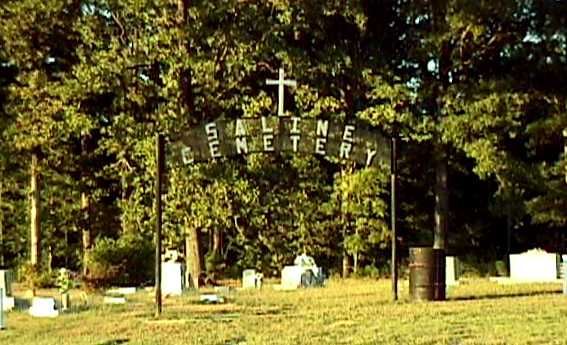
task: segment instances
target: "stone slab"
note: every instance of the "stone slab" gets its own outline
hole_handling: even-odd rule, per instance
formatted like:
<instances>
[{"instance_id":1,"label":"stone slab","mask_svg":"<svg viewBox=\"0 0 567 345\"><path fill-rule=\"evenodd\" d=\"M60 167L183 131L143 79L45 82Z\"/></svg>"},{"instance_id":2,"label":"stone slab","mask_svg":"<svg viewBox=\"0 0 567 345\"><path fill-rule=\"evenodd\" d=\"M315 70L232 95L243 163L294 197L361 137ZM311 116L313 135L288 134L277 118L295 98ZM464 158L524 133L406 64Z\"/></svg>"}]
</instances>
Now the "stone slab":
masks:
<instances>
[{"instance_id":1,"label":"stone slab","mask_svg":"<svg viewBox=\"0 0 567 345\"><path fill-rule=\"evenodd\" d=\"M200 296L200 301L204 303L224 303L225 300L223 296L220 296L216 294L203 294L201 295Z\"/></svg>"},{"instance_id":2,"label":"stone slab","mask_svg":"<svg viewBox=\"0 0 567 345\"><path fill-rule=\"evenodd\" d=\"M59 311L55 307L55 299L50 297L34 297L32 300L32 305L29 311L29 315L36 317L56 317L59 315Z\"/></svg>"}]
</instances>

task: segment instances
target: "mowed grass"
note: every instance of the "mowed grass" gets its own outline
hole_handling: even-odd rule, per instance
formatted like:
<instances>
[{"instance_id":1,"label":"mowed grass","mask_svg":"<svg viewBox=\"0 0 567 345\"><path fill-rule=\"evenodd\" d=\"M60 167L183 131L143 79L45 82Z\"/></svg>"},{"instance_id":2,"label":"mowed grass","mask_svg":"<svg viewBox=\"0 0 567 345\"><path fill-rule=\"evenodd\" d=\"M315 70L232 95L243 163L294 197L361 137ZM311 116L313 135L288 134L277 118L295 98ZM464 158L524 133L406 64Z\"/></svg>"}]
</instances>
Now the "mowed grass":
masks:
<instances>
[{"instance_id":1,"label":"mowed grass","mask_svg":"<svg viewBox=\"0 0 567 345\"><path fill-rule=\"evenodd\" d=\"M75 291L72 300L77 308L73 311L53 319L33 318L23 311L10 312L7 316L7 329L0 332L0 345L37 344L129 344L283 344L289 345L306 344L567 344L567 296L562 295L560 284L518 285L500 285L483 280L471 280L449 290L447 302L409 302L408 281L400 281L400 302L391 302L391 288L389 280L332 280L326 288L306 289L286 292L265 288L259 291L238 291L231 294L225 304L207 305L198 303L199 295L192 293L179 297L165 299L161 318L154 318L153 293L142 291L130 297L127 305L102 305L102 296L82 296Z\"/></svg>"}]
</instances>

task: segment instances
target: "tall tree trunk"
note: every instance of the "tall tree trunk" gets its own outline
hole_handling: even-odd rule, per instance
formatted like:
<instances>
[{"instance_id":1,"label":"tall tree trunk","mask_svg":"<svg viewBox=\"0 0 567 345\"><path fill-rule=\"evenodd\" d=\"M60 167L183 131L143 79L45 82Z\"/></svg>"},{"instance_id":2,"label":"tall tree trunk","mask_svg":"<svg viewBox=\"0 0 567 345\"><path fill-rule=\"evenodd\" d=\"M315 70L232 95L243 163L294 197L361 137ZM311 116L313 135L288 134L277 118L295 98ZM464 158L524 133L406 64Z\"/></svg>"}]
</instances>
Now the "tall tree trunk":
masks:
<instances>
[{"instance_id":1,"label":"tall tree trunk","mask_svg":"<svg viewBox=\"0 0 567 345\"><path fill-rule=\"evenodd\" d=\"M350 262L349 256L346 251L343 252L342 267L342 275L343 279L344 279L348 278L349 274L349 260Z\"/></svg>"},{"instance_id":2,"label":"tall tree trunk","mask_svg":"<svg viewBox=\"0 0 567 345\"><path fill-rule=\"evenodd\" d=\"M3 227L4 221L4 215L2 207L3 203L3 181L0 180L0 268L4 267L5 263L4 258L4 231Z\"/></svg>"},{"instance_id":3,"label":"tall tree trunk","mask_svg":"<svg viewBox=\"0 0 567 345\"><path fill-rule=\"evenodd\" d=\"M41 238L40 239L41 234L40 211L41 213L40 204L39 177L38 160L37 155L33 153L31 164L30 198L30 243L31 247L30 256L30 263L34 266L39 266L41 262L41 244L40 246Z\"/></svg>"},{"instance_id":4,"label":"tall tree trunk","mask_svg":"<svg viewBox=\"0 0 567 345\"><path fill-rule=\"evenodd\" d=\"M437 134L435 141L435 171L436 175L435 192L435 211L434 248L446 250L447 243L448 217L449 213L448 194L448 159L447 150L441 141L440 134ZM449 73L451 69L451 46L446 39L441 45L438 54L438 69L437 82L433 84L436 88L433 93L435 98L437 127L440 127L442 121L441 117L443 105L441 103L441 97L450 85ZM447 0L432 0L431 4L433 27L434 32L440 35L445 31L446 25Z\"/></svg>"},{"instance_id":5,"label":"tall tree trunk","mask_svg":"<svg viewBox=\"0 0 567 345\"><path fill-rule=\"evenodd\" d=\"M222 255L222 233L219 229L215 229L213 232L213 238L212 249L215 254Z\"/></svg>"},{"instance_id":6,"label":"tall tree trunk","mask_svg":"<svg viewBox=\"0 0 567 345\"><path fill-rule=\"evenodd\" d=\"M189 284L192 280L192 287L199 289L199 277L202 270L202 253L200 247L200 233L196 227L186 223L186 235L185 239L186 257L186 269L188 276L186 280ZM190 68L181 68L179 71L179 85L181 97L180 103L182 112L191 113L194 103L192 88L192 74ZM184 32L188 21L188 13L190 5L190 0L177 0L177 13L176 17L178 32L178 39L179 49L185 52L189 57L191 54L189 42L185 38Z\"/></svg>"},{"instance_id":7,"label":"tall tree trunk","mask_svg":"<svg viewBox=\"0 0 567 345\"><path fill-rule=\"evenodd\" d=\"M90 228L90 202L89 198L87 194L83 192L81 195L81 213L83 217L82 232L82 239L83 261L83 274L86 275L88 274L88 253L91 248L92 244L92 236Z\"/></svg>"},{"instance_id":8,"label":"tall tree trunk","mask_svg":"<svg viewBox=\"0 0 567 345\"><path fill-rule=\"evenodd\" d=\"M435 169L436 173L435 194L435 221L434 240L433 247L436 249L446 249L446 243L448 223L448 191L447 168L447 159L443 149L438 150L438 156L436 160L436 165Z\"/></svg>"},{"instance_id":9,"label":"tall tree trunk","mask_svg":"<svg viewBox=\"0 0 567 345\"><path fill-rule=\"evenodd\" d=\"M199 230L194 226L186 225L185 249L186 249L185 257L186 261L186 281L187 285L196 289L200 287L199 281L199 277L202 271L201 252L200 243L199 245L198 236Z\"/></svg>"}]
</instances>

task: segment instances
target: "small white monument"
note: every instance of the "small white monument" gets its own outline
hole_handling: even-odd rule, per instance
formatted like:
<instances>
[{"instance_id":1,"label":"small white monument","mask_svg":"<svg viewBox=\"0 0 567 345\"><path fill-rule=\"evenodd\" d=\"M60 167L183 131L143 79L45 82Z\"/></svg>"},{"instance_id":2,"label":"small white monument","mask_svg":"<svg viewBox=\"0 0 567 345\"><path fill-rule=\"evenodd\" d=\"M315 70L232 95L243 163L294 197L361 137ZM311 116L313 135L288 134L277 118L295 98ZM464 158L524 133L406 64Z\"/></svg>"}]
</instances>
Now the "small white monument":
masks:
<instances>
[{"instance_id":1,"label":"small white monument","mask_svg":"<svg viewBox=\"0 0 567 345\"><path fill-rule=\"evenodd\" d=\"M301 284L301 276L304 270L298 266L286 266L282 269L281 276L281 289L297 289Z\"/></svg>"},{"instance_id":2,"label":"small white monument","mask_svg":"<svg viewBox=\"0 0 567 345\"><path fill-rule=\"evenodd\" d=\"M305 287L321 285L323 278L321 269L316 264L313 258L305 254L303 254L296 257L294 261L294 266L285 266L281 273L281 289L295 289L302 286Z\"/></svg>"},{"instance_id":3,"label":"small white monument","mask_svg":"<svg viewBox=\"0 0 567 345\"><path fill-rule=\"evenodd\" d=\"M254 269L248 269L243 271L242 282L242 286L244 289L248 289L261 288L262 286L263 275L261 273L257 273Z\"/></svg>"},{"instance_id":4,"label":"small white monument","mask_svg":"<svg viewBox=\"0 0 567 345\"><path fill-rule=\"evenodd\" d=\"M34 297L32 301L32 305L29 311L29 315L36 317L56 317L59 315L59 311L55 307L55 299L50 297Z\"/></svg>"},{"instance_id":5,"label":"small white monument","mask_svg":"<svg viewBox=\"0 0 567 345\"><path fill-rule=\"evenodd\" d=\"M167 295L182 295L184 288L184 265L180 263L174 262L162 262L161 273L161 286L162 294Z\"/></svg>"},{"instance_id":6,"label":"small white monument","mask_svg":"<svg viewBox=\"0 0 567 345\"><path fill-rule=\"evenodd\" d=\"M557 255L540 249L533 249L523 253L510 255L510 277L512 280L526 282L556 282L558 277L557 266Z\"/></svg>"},{"instance_id":7,"label":"small white monument","mask_svg":"<svg viewBox=\"0 0 567 345\"><path fill-rule=\"evenodd\" d=\"M15 305L15 299L12 295L11 291L11 286L12 278L11 271L7 270L0 270L0 289L3 291L0 294L0 298L2 301L2 311L9 311L13 309Z\"/></svg>"},{"instance_id":8,"label":"small white monument","mask_svg":"<svg viewBox=\"0 0 567 345\"><path fill-rule=\"evenodd\" d=\"M448 256L444 259L446 259L446 282L445 280L446 286L453 286L458 285L458 276L456 262L456 258L453 256Z\"/></svg>"}]
</instances>

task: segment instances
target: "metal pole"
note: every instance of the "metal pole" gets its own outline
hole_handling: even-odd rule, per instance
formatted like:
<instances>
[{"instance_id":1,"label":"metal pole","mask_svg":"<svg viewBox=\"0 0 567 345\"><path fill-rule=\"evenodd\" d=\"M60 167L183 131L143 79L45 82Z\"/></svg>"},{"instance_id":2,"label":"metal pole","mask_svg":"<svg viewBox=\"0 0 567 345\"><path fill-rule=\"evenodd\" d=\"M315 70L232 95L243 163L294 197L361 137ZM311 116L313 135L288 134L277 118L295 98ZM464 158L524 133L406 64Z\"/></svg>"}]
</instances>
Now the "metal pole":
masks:
<instances>
[{"instance_id":1,"label":"metal pole","mask_svg":"<svg viewBox=\"0 0 567 345\"><path fill-rule=\"evenodd\" d=\"M2 288L0 288L0 330L1 330L5 329L3 303L4 296L4 292Z\"/></svg>"},{"instance_id":2,"label":"metal pole","mask_svg":"<svg viewBox=\"0 0 567 345\"><path fill-rule=\"evenodd\" d=\"M564 154L567 160L567 128L565 129L564 129L562 133L564 138L566 141L564 143ZM567 184L567 164L565 164L565 181Z\"/></svg>"},{"instance_id":3,"label":"metal pole","mask_svg":"<svg viewBox=\"0 0 567 345\"><path fill-rule=\"evenodd\" d=\"M391 142L391 212L391 226L392 230L391 247L391 266L392 288L392 297L394 301L398 300L398 277L397 254L397 221L396 210L397 206L396 201L397 168L397 146L396 137L392 135Z\"/></svg>"},{"instance_id":4,"label":"metal pole","mask_svg":"<svg viewBox=\"0 0 567 345\"><path fill-rule=\"evenodd\" d=\"M156 318L160 315L162 311L161 273L161 262L162 240L162 202L161 198L162 190L162 180L164 161L164 143L162 134L158 134L156 137L156 168L155 191L156 234L155 269L155 288L156 310Z\"/></svg>"}]
</instances>

